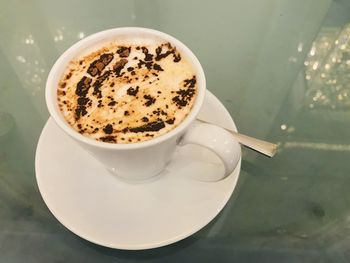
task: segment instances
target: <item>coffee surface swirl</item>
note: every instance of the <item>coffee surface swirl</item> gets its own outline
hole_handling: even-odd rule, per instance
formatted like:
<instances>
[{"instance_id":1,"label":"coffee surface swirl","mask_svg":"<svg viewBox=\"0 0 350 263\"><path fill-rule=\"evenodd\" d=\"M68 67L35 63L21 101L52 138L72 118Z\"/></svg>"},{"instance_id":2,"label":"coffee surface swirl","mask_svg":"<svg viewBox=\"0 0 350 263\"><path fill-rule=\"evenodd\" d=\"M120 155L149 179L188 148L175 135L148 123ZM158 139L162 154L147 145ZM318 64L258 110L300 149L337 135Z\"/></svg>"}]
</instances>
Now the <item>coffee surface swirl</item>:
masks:
<instances>
[{"instance_id":1,"label":"coffee surface swirl","mask_svg":"<svg viewBox=\"0 0 350 263\"><path fill-rule=\"evenodd\" d=\"M135 39L118 39L95 46L84 52L69 63L57 86L57 97L59 109L70 126L83 135L97 140L109 143L134 143L148 140L163 135L178 126L190 112L197 94L197 80L195 72L192 66L176 47L167 42L159 40L139 38Z\"/></svg>"}]
</instances>

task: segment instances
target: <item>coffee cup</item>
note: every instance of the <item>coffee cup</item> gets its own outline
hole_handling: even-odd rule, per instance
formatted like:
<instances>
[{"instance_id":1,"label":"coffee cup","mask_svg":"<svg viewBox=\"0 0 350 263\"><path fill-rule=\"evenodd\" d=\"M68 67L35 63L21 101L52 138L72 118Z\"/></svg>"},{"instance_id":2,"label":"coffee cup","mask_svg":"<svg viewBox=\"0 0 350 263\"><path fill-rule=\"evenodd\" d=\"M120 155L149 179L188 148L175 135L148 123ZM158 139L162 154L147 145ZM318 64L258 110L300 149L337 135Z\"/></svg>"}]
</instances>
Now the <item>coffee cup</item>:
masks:
<instances>
[{"instance_id":1,"label":"coffee cup","mask_svg":"<svg viewBox=\"0 0 350 263\"><path fill-rule=\"evenodd\" d=\"M220 179L222 179L232 173L240 158L240 147L229 132L222 128L215 125L201 123L195 120L205 100L206 84L205 76L201 64L191 50L178 40L170 35L152 29L133 27L126 27L106 30L89 36L81 40L72 46L60 56L53 66L47 79L45 96L48 109L52 118L61 129L88 152L108 170L115 175L123 180L137 182L146 181L160 174L171 160L176 148L189 144L196 144L204 147L214 152L221 160L225 168L225 172ZM124 144L120 143L111 143L95 140L85 136L73 129L63 116L58 104L57 91L61 78L70 62L80 53L94 46L114 39L121 36L127 36L131 39L136 38L150 39L154 38L161 39L175 47L190 63L196 75L197 93L192 106L187 116L174 128L162 135L145 141Z\"/></svg>"}]
</instances>

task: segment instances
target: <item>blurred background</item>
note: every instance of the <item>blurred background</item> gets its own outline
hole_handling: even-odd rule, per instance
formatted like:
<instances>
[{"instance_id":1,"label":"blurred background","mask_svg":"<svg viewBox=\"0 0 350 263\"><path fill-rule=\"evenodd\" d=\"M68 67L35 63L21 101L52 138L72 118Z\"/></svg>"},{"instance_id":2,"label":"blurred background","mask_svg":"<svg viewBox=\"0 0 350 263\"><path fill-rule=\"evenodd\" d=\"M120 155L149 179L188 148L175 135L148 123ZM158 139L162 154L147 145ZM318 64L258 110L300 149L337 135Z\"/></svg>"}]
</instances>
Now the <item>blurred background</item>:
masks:
<instances>
[{"instance_id":1,"label":"blurred background","mask_svg":"<svg viewBox=\"0 0 350 263\"><path fill-rule=\"evenodd\" d=\"M88 1L0 0L0 262L125 262L134 261L165 262L192 261L249 262L350 262L350 193L350 167L348 163L350 155L349 125L350 107L350 0L232 0L202 1L198 0ZM136 253L106 249L80 239L60 225L47 209L40 196L35 179L34 162L36 146L41 131L49 116L45 105L44 90L48 72L59 55L74 43L91 34L105 29L123 26L138 26L154 28L172 35L184 42L199 57L206 75L208 89L219 98L232 115L240 132L280 144L276 158L269 159L249 150L244 149L242 169L238 185L230 201L222 213L208 226L190 238L165 248Z\"/></svg>"}]
</instances>

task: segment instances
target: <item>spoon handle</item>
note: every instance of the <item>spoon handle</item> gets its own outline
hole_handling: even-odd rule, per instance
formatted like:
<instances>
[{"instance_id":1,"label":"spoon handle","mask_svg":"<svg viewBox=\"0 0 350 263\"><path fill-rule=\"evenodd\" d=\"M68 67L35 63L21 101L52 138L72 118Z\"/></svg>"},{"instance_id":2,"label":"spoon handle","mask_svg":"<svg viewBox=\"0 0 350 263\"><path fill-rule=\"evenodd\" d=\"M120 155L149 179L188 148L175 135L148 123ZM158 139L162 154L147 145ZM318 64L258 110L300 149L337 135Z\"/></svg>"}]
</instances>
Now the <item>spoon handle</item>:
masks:
<instances>
[{"instance_id":1,"label":"spoon handle","mask_svg":"<svg viewBox=\"0 0 350 263\"><path fill-rule=\"evenodd\" d=\"M241 144L250 148L267 156L272 157L274 156L277 150L277 145L266 141L261 140L245 135L236 132L230 129L229 129L222 127L224 129L231 133L236 140ZM212 123L196 118L200 121L206 123L212 124Z\"/></svg>"},{"instance_id":2,"label":"spoon handle","mask_svg":"<svg viewBox=\"0 0 350 263\"><path fill-rule=\"evenodd\" d=\"M270 157L274 156L277 150L277 145L266 141L261 140L245 135L226 129L227 130L231 133L238 142L252 149Z\"/></svg>"}]
</instances>

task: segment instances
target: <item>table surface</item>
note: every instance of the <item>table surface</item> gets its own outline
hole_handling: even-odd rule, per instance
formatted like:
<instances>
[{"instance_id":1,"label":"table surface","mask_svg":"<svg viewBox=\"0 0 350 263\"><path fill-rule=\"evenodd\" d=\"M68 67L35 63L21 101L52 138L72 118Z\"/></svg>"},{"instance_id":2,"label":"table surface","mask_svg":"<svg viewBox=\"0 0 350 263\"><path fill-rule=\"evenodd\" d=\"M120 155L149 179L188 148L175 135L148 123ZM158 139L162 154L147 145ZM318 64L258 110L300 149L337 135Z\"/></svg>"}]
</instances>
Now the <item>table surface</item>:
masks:
<instances>
[{"instance_id":1,"label":"table surface","mask_svg":"<svg viewBox=\"0 0 350 263\"><path fill-rule=\"evenodd\" d=\"M150 1L88 1L0 0L0 262L131 262L135 261L154 262L304 262L350 262L350 167L348 163L350 155L349 121L350 113L350 28L347 24L350 20L350 0L270 0L172 1L168 0ZM167 247L143 251L126 251L104 248L79 238L60 224L48 210L41 197L36 184L34 166L35 151L40 133L48 117L44 96L45 81L49 70L60 54L79 39L98 31L120 26L138 26L154 28L173 35L188 45L199 58L205 71L208 89L220 99L230 112L241 132L280 144L277 155L270 159L247 149L243 150L242 170L234 193L227 205L214 221L193 236Z\"/></svg>"}]
</instances>

